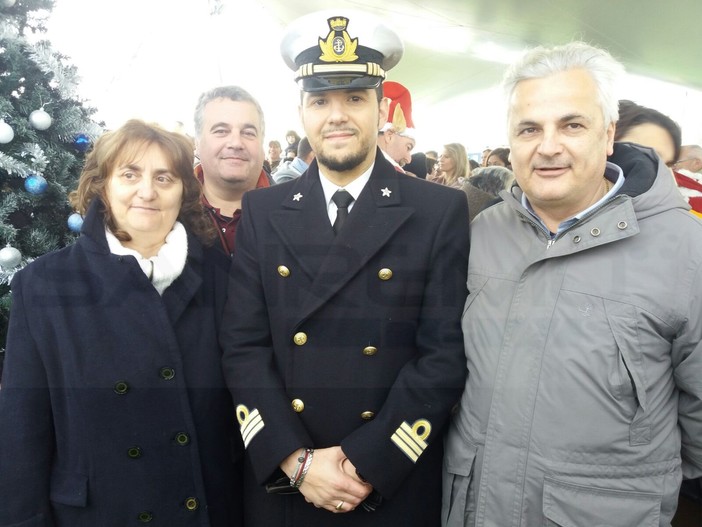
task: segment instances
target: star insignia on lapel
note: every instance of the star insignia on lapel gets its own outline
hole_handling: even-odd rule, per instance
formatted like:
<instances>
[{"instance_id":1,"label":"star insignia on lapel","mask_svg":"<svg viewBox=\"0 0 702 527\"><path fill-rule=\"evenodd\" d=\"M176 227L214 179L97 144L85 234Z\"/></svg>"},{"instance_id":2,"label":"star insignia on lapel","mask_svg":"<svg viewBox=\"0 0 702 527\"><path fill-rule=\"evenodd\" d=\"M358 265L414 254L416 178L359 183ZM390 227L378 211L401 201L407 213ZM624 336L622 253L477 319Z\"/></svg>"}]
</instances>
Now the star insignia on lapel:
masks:
<instances>
[{"instance_id":1,"label":"star insignia on lapel","mask_svg":"<svg viewBox=\"0 0 702 527\"><path fill-rule=\"evenodd\" d=\"M293 201L297 201L299 202L303 196L301 193L298 193L293 196Z\"/></svg>"},{"instance_id":2,"label":"star insignia on lapel","mask_svg":"<svg viewBox=\"0 0 702 527\"><path fill-rule=\"evenodd\" d=\"M384 187L386 188L381 189L382 195L384 197L390 197L390 196L392 192L388 187Z\"/></svg>"}]
</instances>

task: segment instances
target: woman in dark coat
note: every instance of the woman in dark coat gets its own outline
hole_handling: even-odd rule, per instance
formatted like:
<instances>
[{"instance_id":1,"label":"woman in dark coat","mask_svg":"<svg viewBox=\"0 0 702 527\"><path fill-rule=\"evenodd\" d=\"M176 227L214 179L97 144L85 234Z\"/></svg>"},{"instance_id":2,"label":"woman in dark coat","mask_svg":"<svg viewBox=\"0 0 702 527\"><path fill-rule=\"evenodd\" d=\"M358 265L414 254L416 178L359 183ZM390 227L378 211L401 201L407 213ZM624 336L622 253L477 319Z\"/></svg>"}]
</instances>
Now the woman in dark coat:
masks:
<instances>
[{"instance_id":1,"label":"woman in dark coat","mask_svg":"<svg viewBox=\"0 0 702 527\"><path fill-rule=\"evenodd\" d=\"M226 286L229 258L206 245L213 237L201 209L199 184L192 174L192 146L187 138L139 121L128 121L122 128L102 135L87 158L77 191L71 197L74 205L85 217L81 236L74 245L38 259L16 274L12 284L13 299L0 401L0 526L124 527L132 525L232 527L241 525L239 460L243 452L234 409L222 376L217 335Z\"/></svg>"}]
</instances>

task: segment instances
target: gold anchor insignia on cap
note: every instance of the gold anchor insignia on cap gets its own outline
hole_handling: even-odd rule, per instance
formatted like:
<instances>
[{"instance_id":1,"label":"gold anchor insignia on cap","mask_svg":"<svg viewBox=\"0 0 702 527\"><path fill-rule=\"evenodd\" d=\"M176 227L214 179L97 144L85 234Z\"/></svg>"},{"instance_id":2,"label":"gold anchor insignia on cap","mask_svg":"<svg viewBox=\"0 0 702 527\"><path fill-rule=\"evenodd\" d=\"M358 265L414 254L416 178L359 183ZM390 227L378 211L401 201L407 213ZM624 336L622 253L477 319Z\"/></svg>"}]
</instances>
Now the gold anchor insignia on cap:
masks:
<instances>
[{"instance_id":1,"label":"gold anchor insignia on cap","mask_svg":"<svg viewBox=\"0 0 702 527\"><path fill-rule=\"evenodd\" d=\"M240 431L244 444L245 448L247 448L250 442L265 426L264 422L257 409L253 409L251 413L245 405L241 404L236 407L237 419L240 425Z\"/></svg>"},{"instance_id":2,"label":"gold anchor insignia on cap","mask_svg":"<svg viewBox=\"0 0 702 527\"><path fill-rule=\"evenodd\" d=\"M355 53L358 43L358 39L351 39L346 29L349 19L345 17L332 17L327 20L329 25L330 31L325 40L319 37L319 46L322 53L319 58L322 62L353 62L359 58Z\"/></svg>"},{"instance_id":3,"label":"gold anchor insignia on cap","mask_svg":"<svg viewBox=\"0 0 702 527\"><path fill-rule=\"evenodd\" d=\"M402 423L391 437L392 442L411 460L415 463L427 447L426 439L428 438L431 432L431 423L425 419L421 419L416 421L410 426L406 421Z\"/></svg>"}]
</instances>

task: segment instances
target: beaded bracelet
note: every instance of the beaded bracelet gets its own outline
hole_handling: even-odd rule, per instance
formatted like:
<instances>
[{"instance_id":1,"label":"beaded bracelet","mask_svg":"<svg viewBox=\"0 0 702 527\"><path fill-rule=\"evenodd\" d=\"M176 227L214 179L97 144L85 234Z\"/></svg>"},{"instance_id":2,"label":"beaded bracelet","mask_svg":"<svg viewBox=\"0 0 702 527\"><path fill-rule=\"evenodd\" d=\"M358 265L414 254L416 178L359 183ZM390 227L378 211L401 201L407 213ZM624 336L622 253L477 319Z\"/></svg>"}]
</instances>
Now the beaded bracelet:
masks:
<instances>
[{"instance_id":1,"label":"beaded bracelet","mask_svg":"<svg viewBox=\"0 0 702 527\"><path fill-rule=\"evenodd\" d=\"M298 463L294 473L293 474L290 479L290 486L294 488L299 488L301 485L308 471L312 461L314 449L308 448L302 451L298 459Z\"/></svg>"}]
</instances>

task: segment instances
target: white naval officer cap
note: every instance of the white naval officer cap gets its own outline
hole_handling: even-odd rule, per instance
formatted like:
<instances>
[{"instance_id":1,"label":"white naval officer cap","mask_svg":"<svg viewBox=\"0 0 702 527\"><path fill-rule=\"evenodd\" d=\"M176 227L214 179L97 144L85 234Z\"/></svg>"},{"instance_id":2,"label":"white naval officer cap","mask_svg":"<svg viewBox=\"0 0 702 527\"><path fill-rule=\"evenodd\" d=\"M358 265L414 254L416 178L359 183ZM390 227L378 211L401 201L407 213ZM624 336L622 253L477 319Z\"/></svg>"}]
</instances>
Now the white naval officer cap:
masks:
<instances>
[{"instance_id":1,"label":"white naval officer cap","mask_svg":"<svg viewBox=\"0 0 702 527\"><path fill-rule=\"evenodd\" d=\"M396 65L402 57L404 46L397 33L376 17L364 12L339 9L319 11L301 17L288 24L281 42L281 54L286 63L295 73L295 80L303 91L311 92L355 88L362 89L377 88L382 83L387 71Z\"/></svg>"}]
</instances>

